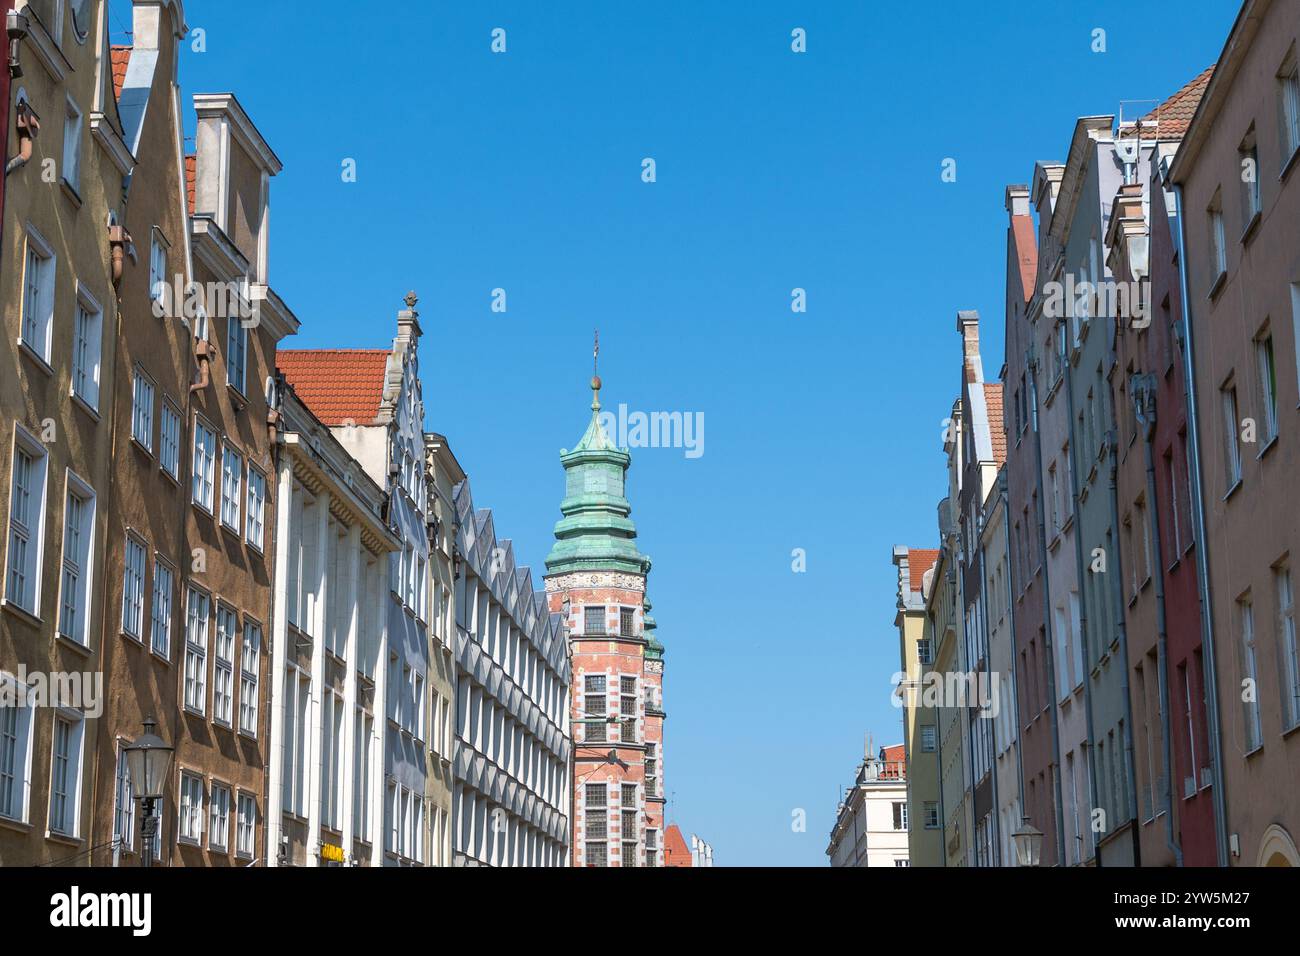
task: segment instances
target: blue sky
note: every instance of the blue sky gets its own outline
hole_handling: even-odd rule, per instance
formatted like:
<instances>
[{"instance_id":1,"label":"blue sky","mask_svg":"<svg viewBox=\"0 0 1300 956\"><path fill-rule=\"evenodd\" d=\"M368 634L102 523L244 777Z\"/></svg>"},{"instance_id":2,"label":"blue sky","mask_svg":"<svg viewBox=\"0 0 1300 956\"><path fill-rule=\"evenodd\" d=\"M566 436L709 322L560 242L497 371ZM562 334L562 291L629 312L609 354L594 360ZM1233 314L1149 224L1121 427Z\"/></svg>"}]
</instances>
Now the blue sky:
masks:
<instances>
[{"instance_id":1,"label":"blue sky","mask_svg":"<svg viewBox=\"0 0 1300 956\"><path fill-rule=\"evenodd\" d=\"M285 164L272 189L271 282L303 322L290 347L384 347L404 292L419 292L428 428L445 433L471 477L475 498L539 574L564 488L558 449L574 445L587 424L592 328L600 326L605 407L704 414L705 454L689 461L680 449L634 449L628 489L642 549L655 560L649 591L667 651L665 772L675 820L713 843L719 865L821 865L840 787L849 783L868 731L879 744L901 740L899 713L889 703L889 676L898 668L891 545L932 546L944 477L939 428L958 389L957 309L981 311L986 374L994 378L1002 362L1005 184L1029 182L1034 161L1063 158L1076 116L1117 112L1121 101L1165 98L1215 59L1238 8L1232 0L1060 3L975 0L942 4L814 3L391 3L237 4L189 0L189 26L205 30L206 51L182 58L183 95L232 90ZM116 2L113 42L124 42L130 6ZM490 52L491 30L506 29L507 53ZM508 312L490 311L492 289L506 289ZM807 30L807 53L790 51L793 28ZM807 313L790 311L793 288L807 290ZM957 182L941 182L941 162L957 159ZM643 158L656 159L657 182L641 182ZM791 571L793 548L806 549L807 572ZM1106 53L1091 52L1093 29L1106 29ZM356 160L356 183L342 181L342 162ZM795 810L807 812L806 831L791 828Z\"/></svg>"}]
</instances>

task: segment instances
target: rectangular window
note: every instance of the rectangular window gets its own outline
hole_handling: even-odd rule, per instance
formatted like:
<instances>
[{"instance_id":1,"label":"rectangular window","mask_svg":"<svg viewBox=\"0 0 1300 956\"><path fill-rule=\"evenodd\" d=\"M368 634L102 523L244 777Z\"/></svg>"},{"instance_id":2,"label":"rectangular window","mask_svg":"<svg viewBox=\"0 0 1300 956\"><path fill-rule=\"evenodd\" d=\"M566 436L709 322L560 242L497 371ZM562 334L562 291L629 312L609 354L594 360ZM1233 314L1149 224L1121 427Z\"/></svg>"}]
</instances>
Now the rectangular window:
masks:
<instances>
[{"instance_id":1,"label":"rectangular window","mask_svg":"<svg viewBox=\"0 0 1300 956\"><path fill-rule=\"evenodd\" d=\"M1288 71L1279 77L1280 87L1282 129L1280 139L1283 149L1282 166L1285 167L1300 147L1300 73L1293 61Z\"/></svg>"},{"instance_id":2,"label":"rectangular window","mask_svg":"<svg viewBox=\"0 0 1300 956\"><path fill-rule=\"evenodd\" d=\"M621 739L623 743L636 743L636 725L638 705L636 676L620 676L620 713L622 734Z\"/></svg>"},{"instance_id":3,"label":"rectangular window","mask_svg":"<svg viewBox=\"0 0 1300 956\"><path fill-rule=\"evenodd\" d=\"M146 550L143 544L133 537L127 536L125 547L122 624L123 633L140 640L143 634L144 591L145 585Z\"/></svg>"},{"instance_id":4,"label":"rectangular window","mask_svg":"<svg viewBox=\"0 0 1300 956\"><path fill-rule=\"evenodd\" d=\"M0 817L21 822L27 821L31 786L31 755L34 706L28 698L26 686L18 683L11 675L0 673L0 690L11 703L0 708Z\"/></svg>"},{"instance_id":5,"label":"rectangular window","mask_svg":"<svg viewBox=\"0 0 1300 956\"><path fill-rule=\"evenodd\" d=\"M119 741L118 756L115 779L113 837L117 844L116 852L132 851L135 845L134 836L135 806L133 789L127 764L126 741Z\"/></svg>"},{"instance_id":6,"label":"rectangular window","mask_svg":"<svg viewBox=\"0 0 1300 956\"><path fill-rule=\"evenodd\" d=\"M1219 201L1216 196L1216 205L1207 210L1210 226L1211 262L1214 270L1213 275L1215 282L1227 272L1227 257L1224 221L1222 208L1217 205Z\"/></svg>"},{"instance_id":7,"label":"rectangular window","mask_svg":"<svg viewBox=\"0 0 1300 956\"><path fill-rule=\"evenodd\" d=\"M208 511L213 512L213 502L216 454L216 434L200 420L196 419L194 433L192 476L192 500Z\"/></svg>"},{"instance_id":8,"label":"rectangular window","mask_svg":"<svg viewBox=\"0 0 1300 956\"><path fill-rule=\"evenodd\" d=\"M925 802L923 805L924 827L927 829L939 829L939 815L937 802Z\"/></svg>"},{"instance_id":9,"label":"rectangular window","mask_svg":"<svg viewBox=\"0 0 1300 956\"><path fill-rule=\"evenodd\" d=\"M620 636L631 637L635 636L634 608L620 607Z\"/></svg>"},{"instance_id":10,"label":"rectangular window","mask_svg":"<svg viewBox=\"0 0 1300 956\"><path fill-rule=\"evenodd\" d=\"M235 611L219 602L216 609L216 639L213 676L213 720L227 726L232 725L233 709L233 682L235 637L237 629L237 620Z\"/></svg>"},{"instance_id":11,"label":"rectangular window","mask_svg":"<svg viewBox=\"0 0 1300 956\"><path fill-rule=\"evenodd\" d=\"M165 303L167 276L167 248L160 234L154 229L152 240L150 260L149 288L152 301L159 304ZM155 314L161 316L156 304Z\"/></svg>"},{"instance_id":12,"label":"rectangular window","mask_svg":"<svg viewBox=\"0 0 1300 956\"><path fill-rule=\"evenodd\" d=\"M185 663L185 690L184 701L185 707L199 714L206 713L206 661L208 646L209 596L191 588L188 595L187 611Z\"/></svg>"},{"instance_id":13,"label":"rectangular window","mask_svg":"<svg viewBox=\"0 0 1300 956\"><path fill-rule=\"evenodd\" d=\"M584 636L606 636L605 615L605 608L601 606L585 606L584 611Z\"/></svg>"},{"instance_id":14,"label":"rectangular window","mask_svg":"<svg viewBox=\"0 0 1300 956\"><path fill-rule=\"evenodd\" d=\"M936 751L936 729L934 725L923 725L921 728L921 751L927 753L932 753Z\"/></svg>"},{"instance_id":15,"label":"rectangular window","mask_svg":"<svg viewBox=\"0 0 1300 956\"><path fill-rule=\"evenodd\" d=\"M59 634L85 646L89 645L89 607L91 544L94 532L95 496L83 482L68 472L68 488L65 505Z\"/></svg>"},{"instance_id":16,"label":"rectangular window","mask_svg":"<svg viewBox=\"0 0 1300 956\"><path fill-rule=\"evenodd\" d=\"M904 802L895 802L892 804L893 816L893 828L896 830L904 830L908 829L907 820L907 804Z\"/></svg>"},{"instance_id":17,"label":"rectangular window","mask_svg":"<svg viewBox=\"0 0 1300 956\"><path fill-rule=\"evenodd\" d=\"M1224 441L1225 485L1225 494L1237 485L1242 476L1241 465L1241 453L1239 441L1239 424L1236 386L1228 386L1221 390L1221 399L1223 422L1225 429Z\"/></svg>"},{"instance_id":18,"label":"rectangular window","mask_svg":"<svg viewBox=\"0 0 1300 956\"><path fill-rule=\"evenodd\" d=\"M1266 445L1278 436L1277 380L1273 336L1266 332L1262 337L1255 340L1255 347L1260 401L1263 412L1260 428L1262 433L1259 437L1260 445Z\"/></svg>"},{"instance_id":19,"label":"rectangular window","mask_svg":"<svg viewBox=\"0 0 1300 956\"><path fill-rule=\"evenodd\" d=\"M1275 585L1278 608L1278 638L1282 663L1281 681L1282 685L1284 726L1289 729L1300 724L1300 649L1297 645L1295 595L1290 567L1283 566L1275 570Z\"/></svg>"},{"instance_id":20,"label":"rectangular window","mask_svg":"<svg viewBox=\"0 0 1300 956\"><path fill-rule=\"evenodd\" d=\"M1242 694L1245 728L1245 748L1247 753L1262 746L1262 735L1255 633L1254 628L1253 607L1248 597L1238 602L1238 611L1240 634L1240 661L1242 681L1249 681L1249 687L1254 693Z\"/></svg>"},{"instance_id":21,"label":"rectangular window","mask_svg":"<svg viewBox=\"0 0 1300 956\"><path fill-rule=\"evenodd\" d=\"M69 97L66 102L66 110L64 124L62 179L75 191L79 191L79 177L82 131L83 123L81 111Z\"/></svg>"},{"instance_id":22,"label":"rectangular window","mask_svg":"<svg viewBox=\"0 0 1300 956\"><path fill-rule=\"evenodd\" d=\"M584 705L585 715L588 721L585 725L585 740L589 742L603 742L607 740L605 718L607 714L606 675L596 675L585 675L584 684Z\"/></svg>"},{"instance_id":23,"label":"rectangular window","mask_svg":"<svg viewBox=\"0 0 1300 956\"><path fill-rule=\"evenodd\" d=\"M606 846L608 831L607 786L603 783L585 785L585 841L586 861L588 866L604 867L608 865Z\"/></svg>"},{"instance_id":24,"label":"rectangular window","mask_svg":"<svg viewBox=\"0 0 1300 956\"><path fill-rule=\"evenodd\" d=\"M226 365L227 382L242 395L245 391L247 345L247 331L237 311L228 318Z\"/></svg>"},{"instance_id":25,"label":"rectangular window","mask_svg":"<svg viewBox=\"0 0 1300 956\"><path fill-rule=\"evenodd\" d=\"M657 757L658 753L657 743L647 742L644 760L645 794L648 799L659 796L657 771L658 763Z\"/></svg>"},{"instance_id":26,"label":"rectangular window","mask_svg":"<svg viewBox=\"0 0 1300 956\"><path fill-rule=\"evenodd\" d=\"M260 668L261 626L246 619L244 626L240 665L241 669L240 696L240 730L255 737L258 732L258 716L259 708L258 693Z\"/></svg>"},{"instance_id":27,"label":"rectangular window","mask_svg":"<svg viewBox=\"0 0 1300 956\"><path fill-rule=\"evenodd\" d=\"M920 639L917 643L918 660L921 665L933 664L933 646L930 639Z\"/></svg>"},{"instance_id":28,"label":"rectangular window","mask_svg":"<svg viewBox=\"0 0 1300 956\"><path fill-rule=\"evenodd\" d=\"M35 230L28 226L24 261L21 342L48 364L50 360L54 302L55 259L52 250Z\"/></svg>"},{"instance_id":29,"label":"rectangular window","mask_svg":"<svg viewBox=\"0 0 1300 956\"><path fill-rule=\"evenodd\" d=\"M159 456L161 467L174 478L179 479L180 430L180 417L168 401L162 402Z\"/></svg>"},{"instance_id":30,"label":"rectangular window","mask_svg":"<svg viewBox=\"0 0 1300 956\"><path fill-rule=\"evenodd\" d=\"M154 652L165 659L170 659L170 626L172 618L173 574L170 568L155 558L152 596L151 619L151 647Z\"/></svg>"},{"instance_id":31,"label":"rectangular window","mask_svg":"<svg viewBox=\"0 0 1300 956\"><path fill-rule=\"evenodd\" d=\"M12 472L6 593L6 600L39 617L39 596L42 559L44 502L46 485L47 456L42 446L17 429Z\"/></svg>"},{"instance_id":32,"label":"rectangular window","mask_svg":"<svg viewBox=\"0 0 1300 956\"><path fill-rule=\"evenodd\" d=\"M211 849L224 851L228 849L228 840L230 817L230 791L228 787L214 783L211 790L209 832L209 845Z\"/></svg>"},{"instance_id":33,"label":"rectangular window","mask_svg":"<svg viewBox=\"0 0 1300 956\"><path fill-rule=\"evenodd\" d=\"M255 847L256 806L255 798L251 794L239 793L237 800L237 816L236 853L238 857L248 859L253 858Z\"/></svg>"},{"instance_id":34,"label":"rectangular window","mask_svg":"<svg viewBox=\"0 0 1300 956\"><path fill-rule=\"evenodd\" d=\"M136 368L134 375L132 410L132 436L142 447L151 452L153 451L153 432L155 389L154 384Z\"/></svg>"},{"instance_id":35,"label":"rectangular window","mask_svg":"<svg viewBox=\"0 0 1300 956\"><path fill-rule=\"evenodd\" d=\"M98 410L102 329L102 313L97 303L79 288L75 309L72 358L72 393L91 408Z\"/></svg>"},{"instance_id":36,"label":"rectangular window","mask_svg":"<svg viewBox=\"0 0 1300 956\"><path fill-rule=\"evenodd\" d=\"M191 773L183 772L181 776L179 813L179 837L181 841L197 845L201 843L204 823L204 791L202 778Z\"/></svg>"},{"instance_id":37,"label":"rectangular window","mask_svg":"<svg viewBox=\"0 0 1300 956\"><path fill-rule=\"evenodd\" d=\"M223 450L221 500L221 518L222 524L238 533L240 529L240 501L243 465L242 458L230 446L225 446Z\"/></svg>"},{"instance_id":38,"label":"rectangular window","mask_svg":"<svg viewBox=\"0 0 1300 956\"><path fill-rule=\"evenodd\" d=\"M51 832L67 836L76 836L81 776L81 755L82 721L59 713L54 720L52 751L49 814L49 828Z\"/></svg>"},{"instance_id":39,"label":"rectangular window","mask_svg":"<svg viewBox=\"0 0 1300 956\"><path fill-rule=\"evenodd\" d=\"M1242 216L1243 232L1247 229L1262 209L1258 155L1254 127L1239 148L1239 162L1238 167L1241 172L1242 192Z\"/></svg>"},{"instance_id":40,"label":"rectangular window","mask_svg":"<svg viewBox=\"0 0 1300 956\"><path fill-rule=\"evenodd\" d=\"M260 551L264 545L264 532L266 489L266 478L249 464L247 481L246 536L249 543Z\"/></svg>"}]
</instances>

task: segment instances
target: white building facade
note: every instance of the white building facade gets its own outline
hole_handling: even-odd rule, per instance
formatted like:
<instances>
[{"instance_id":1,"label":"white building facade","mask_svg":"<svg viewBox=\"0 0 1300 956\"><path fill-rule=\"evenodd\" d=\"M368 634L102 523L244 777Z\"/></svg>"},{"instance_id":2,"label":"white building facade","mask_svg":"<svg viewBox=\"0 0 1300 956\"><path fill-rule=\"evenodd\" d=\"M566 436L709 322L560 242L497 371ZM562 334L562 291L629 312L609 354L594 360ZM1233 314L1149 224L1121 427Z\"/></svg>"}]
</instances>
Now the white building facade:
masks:
<instances>
[{"instance_id":1,"label":"white building facade","mask_svg":"<svg viewBox=\"0 0 1300 956\"><path fill-rule=\"evenodd\" d=\"M530 569L516 566L510 541L497 539L490 510L475 511L467 479L454 489L458 527L455 560L456 659L458 683L453 765L454 797L453 863L458 866L565 866L569 864L572 741L568 718L570 669L567 636L559 615L549 613L544 593L534 591Z\"/></svg>"},{"instance_id":2,"label":"white building facade","mask_svg":"<svg viewBox=\"0 0 1300 956\"><path fill-rule=\"evenodd\" d=\"M878 754L868 755L859 768L854 784L841 804L826 853L832 867L906 867L910 865L908 841L908 801L906 779L906 764L902 745L880 749Z\"/></svg>"}]
</instances>

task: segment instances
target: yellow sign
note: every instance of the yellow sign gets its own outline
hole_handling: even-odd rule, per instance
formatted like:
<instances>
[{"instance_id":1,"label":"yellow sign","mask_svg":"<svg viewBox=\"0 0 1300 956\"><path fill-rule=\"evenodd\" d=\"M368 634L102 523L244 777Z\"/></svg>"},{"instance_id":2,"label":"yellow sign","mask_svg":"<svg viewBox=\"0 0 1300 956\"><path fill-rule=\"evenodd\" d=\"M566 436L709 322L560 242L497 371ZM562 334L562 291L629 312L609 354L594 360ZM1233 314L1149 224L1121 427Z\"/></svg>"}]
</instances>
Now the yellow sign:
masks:
<instances>
[{"instance_id":1,"label":"yellow sign","mask_svg":"<svg viewBox=\"0 0 1300 956\"><path fill-rule=\"evenodd\" d=\"M331 844L321 844L320 849L320 857L324 860L341 863L344 862L344 852L342 847Z\"/></svg>"}]
</instances>

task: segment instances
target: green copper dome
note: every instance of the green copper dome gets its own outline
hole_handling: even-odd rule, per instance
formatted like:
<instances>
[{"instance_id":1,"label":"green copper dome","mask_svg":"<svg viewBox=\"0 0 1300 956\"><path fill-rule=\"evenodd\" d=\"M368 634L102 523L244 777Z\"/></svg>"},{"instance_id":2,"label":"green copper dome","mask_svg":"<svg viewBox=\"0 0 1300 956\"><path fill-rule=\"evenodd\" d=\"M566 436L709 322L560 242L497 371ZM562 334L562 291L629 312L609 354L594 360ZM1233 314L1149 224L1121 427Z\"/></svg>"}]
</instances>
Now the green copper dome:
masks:
<instances>
[{"instance_id":1,"label":"green copper dome","mask_svg":"<svg viewBox=\"0 0 1300 956\"><path fill-rule=\"evenodd\" d=\"M614 445L600 424L599 378L592 378L593 397L591 421L575 449L560 451L561 461L566 473L566 494L561 504L562 517L554 527L556 541L545 563L549 575L582 570L618 571L642 574L647 573L649 561L635 546L636 529L629 516L632 508L624 495L626 472L630 465L630 454Z\"/></svg>"}]
</instances>

